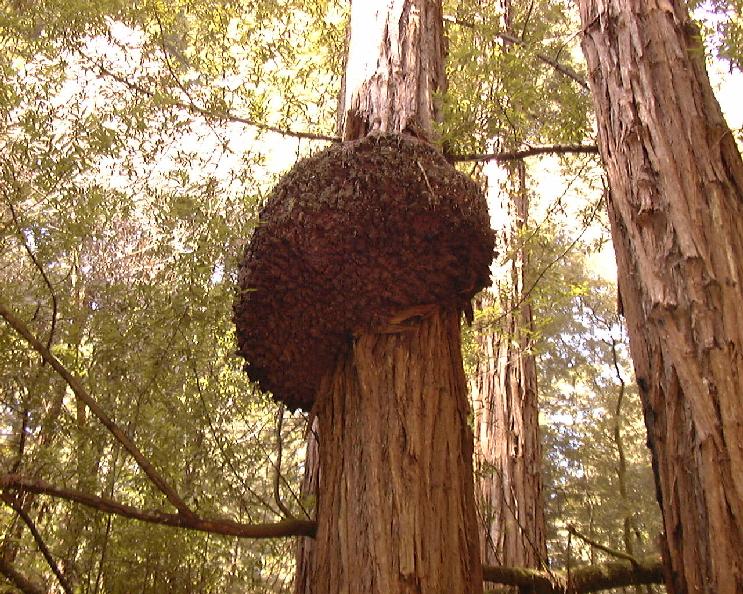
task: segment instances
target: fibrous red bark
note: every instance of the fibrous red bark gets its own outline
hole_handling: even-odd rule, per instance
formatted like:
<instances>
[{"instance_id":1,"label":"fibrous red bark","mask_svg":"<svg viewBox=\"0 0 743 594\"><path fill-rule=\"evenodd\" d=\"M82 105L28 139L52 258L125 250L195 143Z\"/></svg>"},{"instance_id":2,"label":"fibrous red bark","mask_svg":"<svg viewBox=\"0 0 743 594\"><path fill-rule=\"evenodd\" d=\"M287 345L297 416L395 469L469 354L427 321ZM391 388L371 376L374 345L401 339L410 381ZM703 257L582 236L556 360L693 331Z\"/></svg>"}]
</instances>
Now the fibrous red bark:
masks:
<instances>
[{"instance_id":1,"label":"fibrous red bark","mask_svg":"<svg viewBox=\"0 0 743 594\"><path fill-rule=\"evenodd\" d=\"M354 341L353 350L340 360L334 373L324 378L316 408L320 427L321 478L317 533L310 579L313 594L337 592L362 593L437 594L443 592L473 593L482 591L482 574L478 552L477 526L472 498L472 442L467 420L469 412L459 339L459 311L454 308L435 308L401 332L390 334L366 333Z\"/></svg>"},{"instance_id":2,"label":"fibrous red bark","mask_svg":"<svg viewBox=\"0 0 743 594\"><path fill-rule=\"evenodd\" d=\"M472 434L467 422L468 406L460 350L459 321L461 308L470 306L459 299L445 298L440 305L407 308L393 313L382 326L356 335L352 348L342 353L333 371L322 379L314 411L319 421L320 487L317 510L318 534L310 554L301 546L295 592L319 594L338 592L365 594L394 592L479 594L482 590L482 575L477 536L472 479ZM405 133L428 141L434 137L433 124L439 114L435 98L444 85L441 2L437 0L399 0L388 3L353 2L349 53L340 110L344 138L353 139L371 132ZM433 264L426 253L436 246L423 242L418 257Z\"/></svg>"},{"instance_id":3,"label":"fibrous red bark","mask_svg":"<svg viewBox=\"0 0 743 594\"><path fill-rule=\"evenodd\" d=\"M631 351L643 403L665 529L668 592L734 594L743 591L743 311L743 162L711 89L704 65L704 53L699 37L682 1L578 0L585 34L583 41L599 128L599 144L610 182L609 212L619 271L619 286L630 337Z\"/></svg>"}]
</instances>

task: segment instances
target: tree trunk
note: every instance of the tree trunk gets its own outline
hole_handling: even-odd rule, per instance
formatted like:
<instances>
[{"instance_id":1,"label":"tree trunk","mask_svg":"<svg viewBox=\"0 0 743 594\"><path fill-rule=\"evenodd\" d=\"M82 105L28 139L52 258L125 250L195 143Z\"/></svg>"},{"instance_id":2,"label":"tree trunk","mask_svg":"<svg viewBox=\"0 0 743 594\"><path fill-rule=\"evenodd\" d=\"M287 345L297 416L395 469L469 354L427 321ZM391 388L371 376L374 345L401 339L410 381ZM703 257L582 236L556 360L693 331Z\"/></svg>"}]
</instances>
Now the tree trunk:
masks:
<instances>
[{"instance_id":1,"label":"tree trunk","mask_svg":"<svg viewBox=\"0 0 743 594\"><path fill-rule=\"evenodd\" d=\"M321 469L317 532L311 578L313 594L337 593L473 593L482 591L482 574L479 560L471 468L472 442L467 420L469 411L459 336L459 311L437 311L401 334L366 334L356 339L351 353L340 360L334 373L324 378L315 408L319 420Z\"/></svg>"},{"instance_id":2,"label":"tree trunk","mask_svg":"<svg viewBox=\"0 0 743 594\"><path fill-rule=\"evenodd\" d=\"M599 130L599 144L610 182L609 212L619 272L619 288L630 337L631 351L643 404L665 528L665 555L669 593L743 593L743 314L743 162L710 87L704 64L704 54L697 29L690 20L683 1L578 0L584 29L583 48L587 59Z\"/></svg>"},{"instance_id":3,"label":"tree trunk","mask_svg":"<svg viewBox=\"0 0 743 594\"><path fill-rule=\"evenodd\" d=\"M498 299L499 306L497 323L485 328L478 336L478 360L472 384L472 395L475 418L475 455L481 516L481 549L484 563L497 566L543 568L546 562L546 540L540 474L542 461L538 417L536 364L531 349L533 326L531 307L524 299L524 270L527 265L526 250L518 247L521 231L528 215L528 196L526 191L524 166L520 163L511 174L516 178L511 191L501 193L501 210L507 213L504 227L498 230L500 253L512 252L512 256L494 280L494 296L485 297L489 302Z\"/></svg>"},{"instance_id":4,"label":"tree trunk","mask_svg":"<svg viewBox=\"0 0 743 594\"><path fill-rule=\"evenodd\" d=\"M406 133L431 141L435 122L439 119L441 108L436 94L445 90L443 16L441 0L390 0L386 2L355 0L352 4L350 31L346 69L341 96L342 109L341 120L344 140L355 140L373 132L391 132Z\"/></svg>"},{"instance_id":5,"label":"tree trunk","mask_svg":"<svg viewBox=\"0 0 743 594\"><path fill-rule=\"evenodd\" d=\"M482 593L482 574L477 535L472 472L472 434L468 422L469 408L462 362L458 311L435 308L421 320L419 311L407 321L406 331L367 333L354 338L353 348L339 360L334 371L322 380L314 408L319 427L320 486L317 507L317 535L311 554L304 556L295 585L296 592L367 594L407 593L432 594L447 592L474 594ZM355 1L352 6L348 55L339 111L344 140L354 140L372 132L394 132L411 134L430 141L440 112L435 97L444 87L444 48L441 0L398 0L386 3Z\"/></svg>"}]
</instances>

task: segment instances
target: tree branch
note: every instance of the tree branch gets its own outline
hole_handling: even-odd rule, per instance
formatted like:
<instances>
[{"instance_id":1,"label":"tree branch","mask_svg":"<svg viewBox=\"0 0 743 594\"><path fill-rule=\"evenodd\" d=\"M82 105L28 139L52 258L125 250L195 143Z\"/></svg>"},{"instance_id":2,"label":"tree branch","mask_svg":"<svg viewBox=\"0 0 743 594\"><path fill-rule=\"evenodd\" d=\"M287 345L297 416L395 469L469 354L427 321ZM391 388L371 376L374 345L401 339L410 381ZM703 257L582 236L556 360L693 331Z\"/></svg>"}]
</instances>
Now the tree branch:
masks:
<instances>
[{"instance_id":1,"label":"tree branch","mask_svg":"<svg viewBox=\"0 0 743 594\"><path fill-rule=\"evenodd\" d=\"M315 521L294 519L275 523L245 524L224 518L204 518L194 515L187 517L180 514L143 510L119 503L110 499L73 490L54 486L47 483L13 474L0 475L0 488L55 497L71 501L102 512L154 524L187 529L241 538L276 538L298 536L314 537L316 526ZM585 593L623 586L658 583L663 582L662 563L659 556L654 556L643 560L611 562L574 569L568 579L565 572L548 572L535 569L483 566L483 574L485 581L506 585L532 588L536 594L562 594L566 592ZM5 569L0 563L0 572L7 576ZM39 590L23 590L36 594Z\"/></svg>"},{"instance_id":2,"label":"tree branch","mask_svg":"<svg viewBox=\"0 0 743 594\"><path fill-rule=\"evenodd\" d=\"M274 492L274 499L278 507L286 519L294 519L294 516L281 499L280 485L283 448L282 430L285 407L282 403L278 409L277 413L276 434L276 452L277 460L275 464L275 468L273 488Z\"/></svg>"},{"instance_id":3,"label":"tree branch","mask_svg":"<svg viewBox=\"0 0 743 594\"><path fill-rule=\"evenodd\" d=\"M589 90L589 86L585 79L568 66L561 63L540 52L535 52L535 56L541 61L549 65L565 76L571 79L586 90ZM505 32L495 34L500 38L506 42L524 47L529 47L526 42Z\"/></svg>"},{"instance_id":4,"label":"tree branch","mask_svg":"<svg viewBox=\"0 0 743 594\"><path fill-rule=\"evenodd\" d=\"M225 518L203 518L193 514L187 517L182 514L138 509L106 498L52 485L42 481L12 474L0 475L0 486L4 489L52 496L74 502L99 511L149 523L242 538L275 538L297 536L314 536L316 525L314 521L300 520L284 520L276 523L244 524Z\"/></svg>"},{"instance_id":5,"label":"tree branch","mask_svg":"<svg viewBox=\"0 0 743 594\"><path fill-rule=\"evenodd\" d=\"M110 418L99 404L86 390L79 379L67 370L64 366L31 332L27 326L0 302L0 317L4 318L9 325L61 376L72 390L77 398L85 404L89 409L134 459L145 474L166 497L181 515L188 517L194 515L172 486L165 480L121 428Z\"/></svg>"},{"instance_id":6,"label":"tree branch","mask_svg":"<svg viewBox=\"0 0 743 594\"><path fill-rule=\"evenodd\" d=\"M47 562L50 568L56 577L60 585L66 594L73 594L73 590L69 583L61 571L30 515L9 495L5 493L2 496L3 501L16 512L28 528L37 546Z\"/></svg>"},{"instance_id":7,"label":"tree branch","mask_svg":"<svg viewBox=\"0 0 743 594\"><path fill-rule=\"evenodd\" d=\"M451 154L445 155L447 159L453 162L486 161L507 162L544 154L598 154L598 149L597 145L581 144L552 145L537 146L519 150L485 154L461 154L463 155Z\"/></svg>"},{"instance_id":8,"label":"tree branch","mask_svg":"<svg viewBox=\"0 0 743 594\"><path fill-rule=\"evenodd\" d=\"M6 560L1 554L0 557L0 573L10 582L24 594L46 594L46 590L35 584L14 568L11 563Z\"/></svg>"},{"instance_id":9,"label":"tree branch","mask_svg":"<svg viewBox=\"0 0 743 594\"><path fill-rule=\"evenodd\" d=\"M308 132L288 130L273 126L226 112L217 112L199 106L192 102L184 102L168 97L167 102L171 105L205 117L244 124L260 130L271 132L284 136L312 140L332 142L340 142L339 138L331 136ZM148 88L133 82L107 68L82 52L79 52L82 56L97 68L101 74L123 84L131 90L148 97L153 97L157 94Z\"/></svg>"},{"instance_id":10,"label":"tree branch","mask_svg":"<svg viewBox=\"0 0 743 594\"><path fill-rule=\"evenodd\" d=\"M636 558L630 554L613 549L594 540L582 534L572 525L568 525L566 530L591 546L604 552L611 556L627 560L632 563L637 564Z\"/></svg>"},{"instance_id":11,"label":"tree branch","mask_svg":"<svg viewBox=\"0 0 743 594\"><path fill-rule=\"evenodd\" d=\"M571 570L569 577L565 572L554 572L552 579L547 572L525 568L495 567L483 566L483 574L485 581L524 588L536 594L563 594L567 592L579 594L634 585L663 583L662 561L658 555L634 563L627 561L611 562L590 566L586 566Z\"/></svg>"},{"instance_id":12,"label":"tree branch","mask_svg":"<svg viewBox=\"0 0 743 594\"><path fill-rule=\"evenodd\" d=\"M547 64L585 89L589 91L589 86L585 79L569 66L562 64L556 60L540 52L535 52L534 56L541 61ZM529 44L525 41L519 38L504 32L496 32L495 36L510 44L514 44L523 47L529 48ZM449 16L444 16L444 20L458 25L470 28L475 28L474 22L466 21Z\"/></svg>"}]
</instances>

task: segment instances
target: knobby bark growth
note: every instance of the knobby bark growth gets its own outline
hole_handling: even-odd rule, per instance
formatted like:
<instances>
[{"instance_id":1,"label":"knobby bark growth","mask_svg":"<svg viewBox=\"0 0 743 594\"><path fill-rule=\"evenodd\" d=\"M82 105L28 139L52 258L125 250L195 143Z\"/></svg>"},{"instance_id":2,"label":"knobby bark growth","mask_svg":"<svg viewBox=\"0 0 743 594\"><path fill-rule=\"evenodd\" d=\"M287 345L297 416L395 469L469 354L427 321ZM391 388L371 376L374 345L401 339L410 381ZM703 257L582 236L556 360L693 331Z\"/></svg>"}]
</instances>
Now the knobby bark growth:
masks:
<instances>
[{"instance_id":1,"label":"knobby bark growth","mask_svg":"<svg viewBox=\"0 0 743 594\"><path fill-rule=\"evenodd\" d=\"M671 593L733 594L743 591L743 322L743 162L709 84L700 37L682 1L578 0L584 33L583 42L599 129L599 144L611 187L608 205L618 266L621 301L628 326L632 355L643 404L665 530L666 582Z\"/></svg>"}]
</instances>

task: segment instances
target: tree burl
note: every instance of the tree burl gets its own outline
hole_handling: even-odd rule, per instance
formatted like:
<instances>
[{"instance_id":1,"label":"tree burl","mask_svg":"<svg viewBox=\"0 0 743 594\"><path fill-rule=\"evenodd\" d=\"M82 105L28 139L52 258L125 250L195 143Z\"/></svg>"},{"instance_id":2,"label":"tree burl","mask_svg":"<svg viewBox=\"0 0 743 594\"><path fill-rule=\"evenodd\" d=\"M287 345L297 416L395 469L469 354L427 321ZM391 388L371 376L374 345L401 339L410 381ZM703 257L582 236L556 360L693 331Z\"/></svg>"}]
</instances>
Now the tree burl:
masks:
<instances>
[{"instance_id":1,"label":"tree burl","mask_svg":"<svg viewBox=\"0 0 743 594\"><path fill-rule=\"evenodd\" d=\"M310 409L320 380L358 333L382 331L392 317L413 306L438 304L467 310L474 294L488 284L494 244L485 198L478 186L448 163L433 146L408 136L387 134L334 145L298 163L275 187L262 211L239 271L239 290L234 307L239 352L247 361L245 368L250 378L292 409Z\"/></svg>"}]
</instances>

